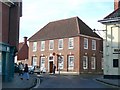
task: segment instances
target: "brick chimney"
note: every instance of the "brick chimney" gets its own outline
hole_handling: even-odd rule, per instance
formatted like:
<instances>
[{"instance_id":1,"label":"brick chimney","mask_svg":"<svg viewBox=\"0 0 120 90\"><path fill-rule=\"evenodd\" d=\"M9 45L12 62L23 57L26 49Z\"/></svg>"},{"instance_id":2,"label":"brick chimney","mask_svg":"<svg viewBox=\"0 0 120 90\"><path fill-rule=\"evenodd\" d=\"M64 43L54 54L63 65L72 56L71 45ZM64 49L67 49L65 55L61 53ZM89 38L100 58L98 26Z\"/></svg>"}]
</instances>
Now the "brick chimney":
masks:
<instances>
[{"instance_id":1,"label":"brick chimney","mask_svg":"<svg viewBox=\"0 0 120 90\"><path fill-rule=\"evenodd\" d=\"M120 0L114 0L114 10L118 9L119 7L120 9Z\"/></svg>"},{"instance_id":2,"label":"brick chimney","mask_svg":"<svg viewBox=\"0 0 120 90\"><path fill-rule=\"evenodd\" d=\"M24 37L24 43L27 44L27 37Z\"/></svg>"}]
</instances>

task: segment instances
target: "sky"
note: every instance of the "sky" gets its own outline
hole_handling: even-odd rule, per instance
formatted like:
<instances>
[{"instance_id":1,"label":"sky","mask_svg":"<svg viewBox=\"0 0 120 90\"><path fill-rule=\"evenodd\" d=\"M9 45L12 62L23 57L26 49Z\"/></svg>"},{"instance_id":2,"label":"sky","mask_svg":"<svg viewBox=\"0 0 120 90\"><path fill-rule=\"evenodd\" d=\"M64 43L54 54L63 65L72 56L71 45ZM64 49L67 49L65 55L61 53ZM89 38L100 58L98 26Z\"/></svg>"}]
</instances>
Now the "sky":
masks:
<instances>
[{"instance_id":1,"label":"sky","mask_svg":"<svg viewBox=\"0 0 120 90\"><path fill-rule=\"evenodd\" d=\"M20 42L24 41L23 37L25 37L25 36L29 38L33 35L43 27L50 22L58 20L65 19L78 16L81 20L87 24L91 29L103 30L102 26L104 26L97 20L101 20L106 16L111 13L114 9L114 0L22 0L23 2L23 15L20 19L20 35L19 42ZM99 34L98 31L97 33Z\"/></svg>"}]
</instances>

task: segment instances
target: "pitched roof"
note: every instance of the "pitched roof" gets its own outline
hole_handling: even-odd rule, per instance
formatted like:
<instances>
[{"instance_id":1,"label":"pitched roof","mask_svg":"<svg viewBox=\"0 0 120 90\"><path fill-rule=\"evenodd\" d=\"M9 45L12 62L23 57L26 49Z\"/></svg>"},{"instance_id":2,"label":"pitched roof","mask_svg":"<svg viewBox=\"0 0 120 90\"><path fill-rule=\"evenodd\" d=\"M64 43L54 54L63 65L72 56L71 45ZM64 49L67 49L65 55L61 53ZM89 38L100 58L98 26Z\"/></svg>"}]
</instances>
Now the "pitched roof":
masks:
<instances>
[{"instance_id":1,"label":"pitched roof","mask_svg":"<svg viewBox=\"0 0 120 90\"><path fill-rule=\"evenodd\" d=\"M104 18L104 19L113 18L120 17L120 8L117 9Z\"/></svg>"},{"instance_id":2,"label":"pitched roof","mask_svg":"<svg viewBox=\"0 0 120 90\"><path fill-rule=\"evenodd\" d=\"M19 51L21 49L24 44L24 42L20 42L19 45Z\"/></svg>"},{"instance_id":3,"label":"pitched roof","mask_svg":"<svg viewBox=\"0 0 120 90\"><path fill-rule=\"evenodd\" d=\"M27 40L30 41L44 40L55 39L64 38L76 36L81 34L90 36L100 38L100 36L93 32L91 28L87 26L84 22L77 17L72 17L74 18L65 19L56 21L50 22L36 33L31 37Z\"/></svg>"},{"instance_id":4,"label":"pitched roof","mask_svg":"<svg viewBox=\"0 0 120 90\"><path fill-rule=\"evenodd\" d=\"M19 45L19 49L17 55L17 60L23 60L28 59L28 52L29 48L27 44L27 42L23 41L25 42L20 42Z\"/></svg>"}]
</instances>

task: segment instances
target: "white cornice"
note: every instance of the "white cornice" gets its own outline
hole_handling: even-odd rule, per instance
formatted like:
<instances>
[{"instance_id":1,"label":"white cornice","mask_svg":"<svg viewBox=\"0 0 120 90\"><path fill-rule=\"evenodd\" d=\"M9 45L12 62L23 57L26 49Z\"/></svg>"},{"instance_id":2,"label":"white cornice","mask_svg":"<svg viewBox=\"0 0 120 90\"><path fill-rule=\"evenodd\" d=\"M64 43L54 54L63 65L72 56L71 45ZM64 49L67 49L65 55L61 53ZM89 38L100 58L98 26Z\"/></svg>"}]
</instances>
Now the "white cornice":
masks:
<instances>
[{"instance_id":1,"label":"white cornice","mask_svg":"<svg viewBox=\"0 0 120 90\"><path fill-rule=\"evenodd\" d=\"M116 22L120 21L120 17L116 17L118 18L112 18L100 20L97 22L105 23Z\"/></svg>"},{"instance_id":2,"label":"white cornice","mask_svg":"<svg viewBox=\"0 0 120 90\"><path fill-rule=\"evenodd\" d=\"M81 34L79 35L81 36L94 39L101 40L102 40L102 39L94 37Z\"/></svg>"},{"instance_id":3,"label":"white cornice","mask_svg":"<svg viewBox=\"0 0 120 90\"><path fill-rule=\"evenodd\" d=\"M10 5L14 5L14 2L11 0L0 0L0 1L10 7L12 6Z\"/></svg>"}]
</instances>

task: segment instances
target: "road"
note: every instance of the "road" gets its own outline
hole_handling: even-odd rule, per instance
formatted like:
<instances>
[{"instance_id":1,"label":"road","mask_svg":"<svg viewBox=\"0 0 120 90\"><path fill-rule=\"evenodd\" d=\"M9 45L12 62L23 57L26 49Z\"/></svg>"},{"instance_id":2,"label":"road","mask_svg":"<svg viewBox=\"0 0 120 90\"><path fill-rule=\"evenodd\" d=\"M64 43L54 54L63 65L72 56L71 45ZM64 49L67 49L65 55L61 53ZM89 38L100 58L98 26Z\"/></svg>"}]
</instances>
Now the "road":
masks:
<instances>
[{"instance_id":1,"label":"road","mask_svg":"<svg viewBox=\"0 0 120 90\"><path fill-rule=\"evenodd\" d=\"M73 75L43 75L43 78L41 78L41 84L36 88L113 88L112 86L105 84L99 82L94 79L100 76L93 75L95 76L89 75L84 75L86 76L82 75L77 76Z\"/></svg>"}]
</instances>

